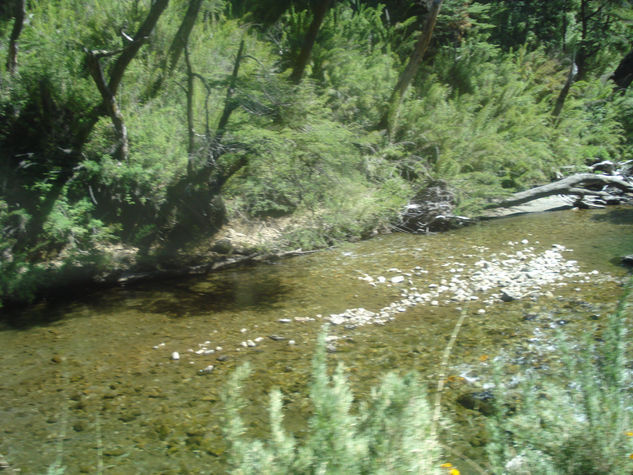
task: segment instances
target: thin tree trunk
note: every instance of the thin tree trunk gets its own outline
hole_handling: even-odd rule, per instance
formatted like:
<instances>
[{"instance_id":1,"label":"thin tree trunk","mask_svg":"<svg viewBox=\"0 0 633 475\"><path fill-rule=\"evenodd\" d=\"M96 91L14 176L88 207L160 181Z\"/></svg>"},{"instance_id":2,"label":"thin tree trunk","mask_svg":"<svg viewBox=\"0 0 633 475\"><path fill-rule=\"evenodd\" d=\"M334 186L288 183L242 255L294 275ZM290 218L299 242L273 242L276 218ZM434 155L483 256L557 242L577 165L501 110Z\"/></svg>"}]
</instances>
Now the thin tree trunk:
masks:
<instances>
[{"instance_id":1,"label":"thin tree trunk","mask_svg":"<svg viewBox=\"0 0 633 475\"><path fill-rule=\"evenodd\" d=\"M127 131L122 114L117 103L116 98L108 86L100 63L98 54L91 51L87 51L87 62L89 71L98 88L103 100L103 106L107 115L111 118L117 138L117 146L115 156L121 161L127 161L129 157L129 144Z\"/></svg>"},{"instance_id":2,"label":"thin tree trunk","mask_svg":"<svg viewBox=\"0 0 633 475\"><path fill-rule=\"evenodd\" d=\"M578 73L578 68L575 61L575 57L572 57L572 63L568 74L567 79L557 98L554 108L552 112L552 117L555 124L557 123L565 103L567 97L571 88L577 77Z\"/></svg>"},{"instance_id":3,"label":"thin tree trunk","mask_svg":"<svg viewBox=\"0 0 633 475\"><path fill-rule=\"evenodd\" d=\"M145 96L145 100L155 97L158 93L165 79L170 76L177 64L183 51L187 45L189 38L202 4L204 0L190 0L188 8L177 32L173 39L169 49L168 54L165 58L159 70L159 75L151 85Z\"/></svg>"},{"instance_id":4,"label":"thin tree trunk","mask_svg":"<svg viewBox=\"0 0 633 475\"><path fill-rule=\"evenodd\" d=\"M310 25L300 52L293 69L290 78L295 84L300 83L315 43L318 32L327 12L333 0L322 0L317 2L316 6L313 9L313 19Z\"/></svg>"},{"instance_id":5,"label":"thin tree trunk","mask_svg":"<svg viewBox=\"0 0 633 475\"><path fill-rule=\"evenodd\" d=\"M9 41L9 49L7 59L7 70L11 75L15 74L17 67L18 44L18 40L21 33L26 15L26 0L14 0L14 22Z\"/></svg>"},{"instance_id":6,"label":"thin tree trunk","mask_svg":"<svg viewBox=\"0 0 633 475\"><path fill-rule=\"evenodd\" d=\"M427 16L423 30L404 70L400 76L396 85L390 97L387 110L384 114L376 128L379 129L387 129L390 135L393 127L392 123L396 116L403 96L417 73L420 65L429 46L440 9L442 4L442 0L432 0L431 8Z\"/></svg>"},{"instance_id":7,"label":"thin tree trunk","mask_svg":"<svg viewBox=\"0 0 633 475\"><path fill-rule=\"evenodd\" d=\"M195 143L195 132L194 127L193 106L194 84L194 75L189 56L188 47L185 45L185 60L187 76L187 87L186 91L187 97L187 103L186 107L187 115L188 143L188 153L187 172L187 176L191 177L193 173L193 163Z\"/></svg>"},{"instance_id":8,"label":"thin tree trunk","mask_svg":"<svg viewBox=\"0 0 633 475\"><path fill-rule=\"evenodd\" d=\"M110 76L108 86L113 95L116 95L117 91L126 69L131 61L136 55L153 30L159 19L169 2L169 0L154 0L147 17L137 32L130 44L117 59L110 72Z\"/></svg>"}]
</instances>

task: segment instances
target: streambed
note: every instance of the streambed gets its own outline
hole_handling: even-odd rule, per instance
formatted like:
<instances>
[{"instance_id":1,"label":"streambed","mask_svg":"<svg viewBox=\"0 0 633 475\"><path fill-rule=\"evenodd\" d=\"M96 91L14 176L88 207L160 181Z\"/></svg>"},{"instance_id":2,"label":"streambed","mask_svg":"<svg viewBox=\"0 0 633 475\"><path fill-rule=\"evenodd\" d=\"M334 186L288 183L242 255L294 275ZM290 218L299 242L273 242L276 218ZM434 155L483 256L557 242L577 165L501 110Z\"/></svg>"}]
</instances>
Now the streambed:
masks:
<instances>
[{"instance_id":1,"label":"streambed","mask_svg":"<svg viewBox=\"0 0 633 475\"><path fill-rule=\"evenodd\" d=\"M438 235L422 236L395 234L279 262L201 276L149 283L84 295L66 303L42 304L24 310L23 327L4 326L0 332L0 395L0 454L23 473L44 473L55 462L66 468L66 473L222 473L225 446L221 433L223 411L220 396L227 377L238 365L248 360L254 370L243 391L250 406L244 411L252 434L264 436L267 428L267 393L275 386L283 391L288 429L301 432L309 406L306 399L312 352L317 333L325 322L330 322L330 362L343 361L359 398L387 371L419 371L432 389L436 384L441 356L461 311L468 314L450 357L448 390L444 399L446 416L455 420L459 429L449 436L463 454L476 456L484 417L456 403L460 395L484 385L491 359L501 353L511 356L518 372L525 367L546 367L554 356L546 350L557 328L577 335L599 324L614 307L628 270L619 265L619 256L633 253L633 208L612 208L604 210L554 212L501 219Z\"/></svg>"}]
</instances>

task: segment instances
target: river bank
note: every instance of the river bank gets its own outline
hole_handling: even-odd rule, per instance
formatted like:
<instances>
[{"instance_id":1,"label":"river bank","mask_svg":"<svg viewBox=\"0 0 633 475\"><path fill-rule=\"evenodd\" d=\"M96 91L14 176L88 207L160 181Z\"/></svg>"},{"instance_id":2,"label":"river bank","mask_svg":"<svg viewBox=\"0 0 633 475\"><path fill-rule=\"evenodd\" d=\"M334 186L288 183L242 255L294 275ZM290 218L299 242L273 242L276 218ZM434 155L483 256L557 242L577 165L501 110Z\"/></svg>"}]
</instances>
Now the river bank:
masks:
<instances>
[{"instance_id":1,"label":"river bank","mask_svg":"<svg viewBox=\"0 0 633 475\"><path fill-rule=\"evenodd\" d=\"M35 301L44 300L67 299L85 291L130 285L144 281L204 274L229 268L266 262L272 262L278 259L300 255L321 249L325 247L320 239L305 240L306 248L297 248L295 242L287 236L310 232L318 236L319 230L314 228L309 217L291 217L251 219L239 218L233 219L208 239L199 239L179 249L166 251L157 248L149 252L141 252L139 248L121 244L97 247L93 251L69 256L63 253L53 260L36 265L27 272L34 275L25 279L30 288L28 292L5 297L2 303L5 307L18 308ZM458 217L449 219L440 214L440 225L430 229L445 231L484 220L497 219L520 214L575 209L572 198L556 196L538 199L524 205L487 211L474 218ZM364 239L401 230L399 226L391 227L381 226L367 231ZM445 202L442 207L432 203L433 214L450 211Z\"/></svg>"}]
</instances>

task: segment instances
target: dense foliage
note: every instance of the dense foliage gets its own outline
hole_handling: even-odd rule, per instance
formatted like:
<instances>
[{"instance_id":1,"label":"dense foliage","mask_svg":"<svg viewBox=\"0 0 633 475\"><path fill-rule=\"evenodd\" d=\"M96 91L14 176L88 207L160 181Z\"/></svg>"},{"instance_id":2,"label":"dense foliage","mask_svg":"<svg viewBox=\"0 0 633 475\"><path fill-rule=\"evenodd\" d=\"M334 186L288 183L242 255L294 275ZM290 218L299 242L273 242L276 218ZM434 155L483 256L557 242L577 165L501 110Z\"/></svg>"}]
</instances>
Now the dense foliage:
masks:
<instances>
[{"instance_id":1,"label":"dense foliage","mask_svg":"<svg viewBox=\"0 0 633 475\"><path fill-rule=\"evenodd\" d=\"M306 223L304 231L288 236L287 244L312 247L366 234L389 224L403 204L430 180L445 179L459 192L461 212L474 211L492 197L551 179L560 169L573 170L593 161L626 159L633 137L631 90L619 89L608 78L630 50L633 25L630 1L618 0L532 1L445 0L424 60L385 131L381 125L394 87L412 52L428 9L417 1L329 1L327 11L310 1L269 2L208 0L119 0L104 2L93 0L18 0L4 4L0 13L0 55L7 58L0 70L0 298L24 299L46 279L52 265L106 266L112 246L135 246L146 256L181 247L187 239L212 235L228 219L292 215ZM577 64L579 72L570 83L570 63ZM298 74L298 63L307 52L309 59ZM310 30L318 33L306 51Z\"/></svg>"}]
</instances>

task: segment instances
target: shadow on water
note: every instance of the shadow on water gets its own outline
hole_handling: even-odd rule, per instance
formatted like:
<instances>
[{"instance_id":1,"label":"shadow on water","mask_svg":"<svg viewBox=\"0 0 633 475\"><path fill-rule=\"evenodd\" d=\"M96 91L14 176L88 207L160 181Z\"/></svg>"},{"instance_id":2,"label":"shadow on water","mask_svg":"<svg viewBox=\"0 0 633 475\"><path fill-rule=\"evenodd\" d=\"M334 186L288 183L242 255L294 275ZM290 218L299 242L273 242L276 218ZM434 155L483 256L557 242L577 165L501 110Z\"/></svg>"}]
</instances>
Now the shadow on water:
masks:
<instances>
[{"instance_id":1,"label":"shadow on water","mask_svg":"<svg viewBox=\"0 0 633 475\"><path fill-rule=\"evenodd\" d=\"M217 312L226 311L266 310L281 305L291 286L281 281L273 266L265 266L257 270L247 268L210 274L205 277L197 276L174 278L141 282L123 287L98 291L79 288L74 292L56 296L25 308L5 309L0 310L0 323L4 324L4 328L24 330L39 326L48 326L68 317L71 312L73 316L91 315L96 311L103 312L114 311L121 306L121 301L127 301L127 308L147 314L165 315L171 318L186 318L202 316ZM77 311L69 312L69 305Z\"/></svg>"},{"instance_id":2,"label":"shadow on water","mask_svg":"<svg viewBox=\"0 0 633 475\"><path fill-rule=\"evenodd\" d=\"M271 273L265 275L255 274L250 274L245 271L210 274L205 280L195 279L187 279L183 281L166 281L136 288L133 292L142 297L141 293L148 293L147 298L140 298L137 304L145 312L166 315L172 318L194 317L216 312L226 311L265 310L281 305L290 288L279 280L278 276Z\"/></svg>"},{"instance_id":3,"label":"shadow on water","mask_svg":"<svg viewBox=\"0 0 633 475\"><path fill-rule=\"evenodd\" d=\"M607 222L611 224L622 225L629 225L633 224L633 206L628 208L622 208L614 209L602 214L596 214L591 217L592 220L600 222Z\"/></svg>"}]
</instances>

